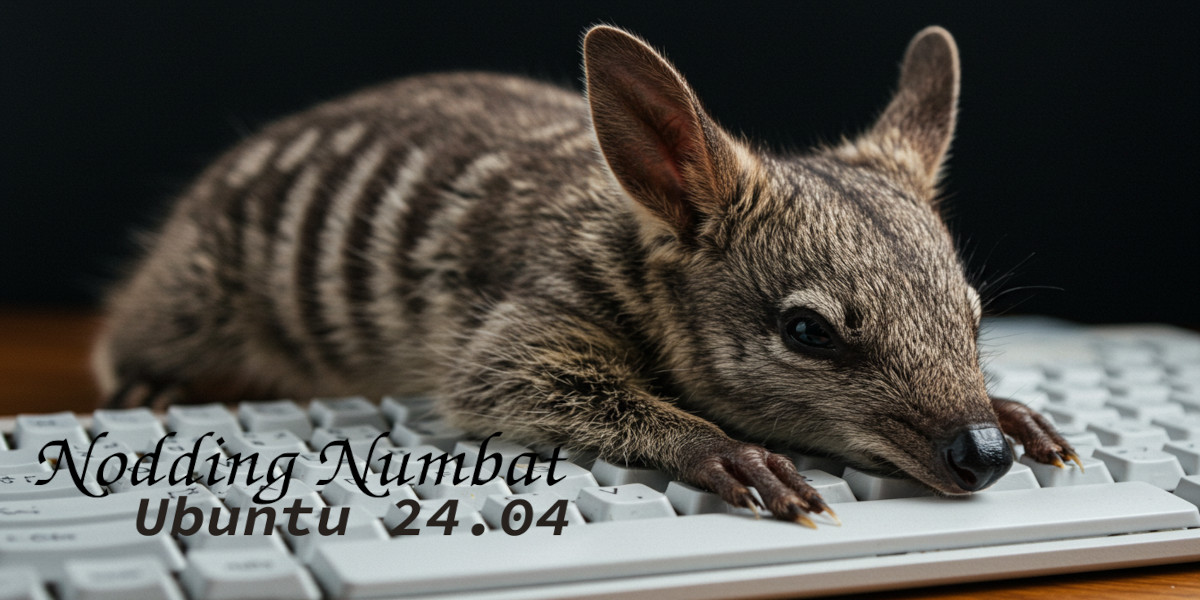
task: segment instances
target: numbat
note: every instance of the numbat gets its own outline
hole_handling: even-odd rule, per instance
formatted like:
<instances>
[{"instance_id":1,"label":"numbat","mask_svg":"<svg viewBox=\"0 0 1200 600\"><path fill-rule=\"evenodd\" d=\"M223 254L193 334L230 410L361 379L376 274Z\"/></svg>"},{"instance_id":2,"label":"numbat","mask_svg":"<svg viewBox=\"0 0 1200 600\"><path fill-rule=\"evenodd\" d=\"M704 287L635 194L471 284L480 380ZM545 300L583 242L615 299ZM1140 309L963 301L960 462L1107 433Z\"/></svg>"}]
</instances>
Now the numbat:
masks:
<instances>
[{"instance_id":1,"label":"numbat","mask_svg":"<svg viewBox=\"0 0 1200 600\"><path fill-rule=\"evenodd\" d=\"M478 73L423 75L367 90L273 123L214 162L184 194L128 279L114 291L93 363L112 406L216 397L427 394L450 423L482 437L499 430L510 440L593 450L606 459L652 464L743 507L760 505L746 486L754 486L774 517L812 524L806 515L829 510L787 458L764 447L830 456L868 472L911 477L944 494L972 493L998 480L1013 462L1005 434L1016 439L1033 459L1060 464L1076 454L1046 421L1020 403L988 397L976 348L981 306L938 211L937 178L953 132L960 74L956 47L949 33L933 26L919 33L907 48L896 93L874 126L852 141L794 156L762 150L718 127L679 73L649 45L620 29L598 25L583 40L586 95L524 78Z\"/></svg>"}]
</instances>

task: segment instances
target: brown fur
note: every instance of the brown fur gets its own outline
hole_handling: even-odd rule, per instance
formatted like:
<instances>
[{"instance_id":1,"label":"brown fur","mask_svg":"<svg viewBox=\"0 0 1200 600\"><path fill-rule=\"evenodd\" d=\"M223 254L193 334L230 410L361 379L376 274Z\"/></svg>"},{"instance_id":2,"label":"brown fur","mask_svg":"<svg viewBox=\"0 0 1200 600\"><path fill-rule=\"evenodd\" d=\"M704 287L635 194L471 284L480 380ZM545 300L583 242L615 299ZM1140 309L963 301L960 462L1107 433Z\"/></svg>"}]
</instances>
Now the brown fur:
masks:
<instances>
[{"instance_id":1,"label":"brown fur","mask_svg":"<svg viewBox=\"0 0 1200 600\"><path fill-rule=\"evenodd\" d=\"M965 427L998 423L975 354L980 305L935 208L937 178L953 131L958 88L958 54L948 33L933 27L917 35L906 56L897 93L875 125L864 135L834 148L787 156L754 148L719 128L675 69L645 43L613 27L596 27L584 39L588 98L526 79L484 74L443 74L408 79L337 100L274 124L215 162L183 196L131 277L111 296L109 325L97 345L96 368L105 390L119 400L172 393L195 399L199 388L228 383L278 396L431 393L448 420L478 435L499 430L521 442L591 448L606 457L648 462L743 505L751 502L744 485L756 485L773 512L788 519L823 506L787 461L755 444L834 455L859 468L913 477L940 491L959 492L933 448L938 440ZM842 339L843 351L831 359L793 351L780 340L780 319L794 309L819 313ZM1042 432L1009 431L1022 439Z\"/></svg>"}]
</instances>

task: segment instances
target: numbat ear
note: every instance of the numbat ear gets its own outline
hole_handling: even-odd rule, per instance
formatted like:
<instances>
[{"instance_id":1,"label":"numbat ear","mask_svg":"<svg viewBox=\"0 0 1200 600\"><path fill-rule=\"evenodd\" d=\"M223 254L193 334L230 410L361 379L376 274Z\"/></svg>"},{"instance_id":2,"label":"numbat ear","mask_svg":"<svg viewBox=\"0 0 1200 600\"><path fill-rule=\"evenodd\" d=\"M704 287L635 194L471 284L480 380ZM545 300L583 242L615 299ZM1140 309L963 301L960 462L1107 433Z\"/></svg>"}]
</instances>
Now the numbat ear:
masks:
<instances>
[{"instance_id":1,"label":"numbat ear","mask_svg":"<svg viewBox=\"0 0 1200 600\"><path fill-rule=\"evenodd\" d=\"M701 107L694 93L675 69L646 43L620 29L597 25L584 38L584 65L592 120L601 151L617 181L628 194L685 242L695 237L706 218L719 214L731 200L743 167L753 160L747 151L714 123Z\"/></svg>"},{"instance_id":2,"label":"numbat ear","mask_svg":"<svg viewBox=\"0 0 1200 600\"><path fill-rule=\"evenodd\" d=\"M940 27L933 26L920 31L910 43L903 62L898 88L889 104L872 128L856 140L844 145L836 151L841 158L856 163L871 163L888 169L911 183L918 192L931 201L935 195L940 172L954 131L960 82L960 69L957 47L951 35Z\"/></svg>"}]
</instances>

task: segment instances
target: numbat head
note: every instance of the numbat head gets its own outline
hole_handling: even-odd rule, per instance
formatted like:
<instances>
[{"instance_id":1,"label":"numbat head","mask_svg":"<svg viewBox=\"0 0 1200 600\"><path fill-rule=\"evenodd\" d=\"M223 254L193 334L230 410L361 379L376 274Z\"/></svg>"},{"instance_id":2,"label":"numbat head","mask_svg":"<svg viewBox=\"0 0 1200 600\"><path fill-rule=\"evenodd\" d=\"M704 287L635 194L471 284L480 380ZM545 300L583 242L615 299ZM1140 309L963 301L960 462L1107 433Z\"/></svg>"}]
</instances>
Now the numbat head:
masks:
<instances>
[{"instance_id":1,"label":"numbat head","mask_svg":"<svg viewBox=\"0 0 1200 600\"><path fill-rule=\"evenodd\" d=\"M684 397L705 415L747 439L800 447L848 459L852 465L891 474L900 470L942 491L979 489L1004 472L982 465L980 480L943 456L954 443L970 446L963 432L996 431L993 439L981 435L984 454L999 452L1004 471L1011 459L997 427L978 362L976 344L981 309L979 296L967 281L950 235L938 213L936 185L954 128L959 82L958 53L950 35L939 27L923 30L908 47L896 95L870 131L840 146L801 156L779 155L755 149L718 127L680 75L647 45L617 30L597 27L585 40L588 95L599 145L618 183L638 203L644 235L665 289L658 312L672 371L689 384Z\"/></svg>"},{"instance_id":2,"label":"numbat head","mask_svg":"<svg viewBox=\"0 0 1200 600\"><path fill-rule=\"evenodd\" d=\"M1003 475L1013 460L1003 434L1012 435L1037 461L1056 462L1075 455L1045 421L1022 405L987 397L977 355L980 300L968 283L936 204L938 176L954 127L959 77L957 52L949 34L936 27L920 32L908 49L896 94L873 127L854 140L799 156L756 149L717 126L677 71L645 43L623 31L602 25L584 38L587 100L567 90L521 78L475 73L428 75L373 88L274 123L215 162L182 197L141 263L110 298L110 315L93 359L110 404L129 405L178 398L427 394L451 423L482 437L501 430L509 441L588 448L609 459L649 462L744 507L759 503L746 487L754 485L775 517L808 522L804 515L828 509L787 459L759 444L829 455L869 471L909 476L947 494L980 490Z\"/></svg>"}]
</instances>

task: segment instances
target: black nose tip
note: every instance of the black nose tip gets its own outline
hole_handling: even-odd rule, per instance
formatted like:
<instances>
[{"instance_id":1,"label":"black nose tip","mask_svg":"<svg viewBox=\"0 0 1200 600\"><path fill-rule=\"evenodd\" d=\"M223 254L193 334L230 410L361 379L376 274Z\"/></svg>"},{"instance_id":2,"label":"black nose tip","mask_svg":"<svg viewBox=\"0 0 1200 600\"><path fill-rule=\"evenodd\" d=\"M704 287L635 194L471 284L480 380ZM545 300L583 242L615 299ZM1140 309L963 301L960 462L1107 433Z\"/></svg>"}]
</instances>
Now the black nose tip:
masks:
<instances>
[{"instance_id":1,"label":"black nose tip","mask_svg":"<svg viewBox=\"0 0 1200 600\"><path fill-rule=\"evenodd\" d=\"M989 486L1005 474L1011 466L1013 459L1011 451L1000 429L991 425L979 427L971 427L960 432L955 436L939 444L938 453L945 463L955 483L964 490L973 492Z\"/></svg>"}]
</instances>

